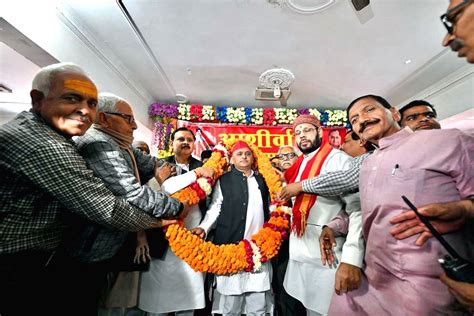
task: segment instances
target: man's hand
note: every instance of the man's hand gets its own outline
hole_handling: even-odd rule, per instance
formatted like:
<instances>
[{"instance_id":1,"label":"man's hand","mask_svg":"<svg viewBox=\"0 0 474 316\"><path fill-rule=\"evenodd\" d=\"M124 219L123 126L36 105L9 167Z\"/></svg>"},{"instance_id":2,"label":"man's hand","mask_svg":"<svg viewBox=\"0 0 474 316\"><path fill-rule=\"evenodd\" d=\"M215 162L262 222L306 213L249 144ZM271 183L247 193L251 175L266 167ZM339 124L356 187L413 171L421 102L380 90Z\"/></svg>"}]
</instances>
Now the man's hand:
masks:
<instances>
[{"instance_id":1,"label":"man's hand","mask_svg":"<svg viewBox=\"0 0 474 316\"><path fill-rule=\"evenodd\" d=\"M281 171L275 168L272 169L278 174L279 178L282 183L285 182L284 173Z\"/></svg>"},{"instance_id":2,"label":"man's hand","mask_svg":"<svg viewBox=\"0 0 474 316\"><path fill-rule=\"evenodd\" d=\"M145 231L139 231L137 234L137 243L136 252L134 257L133 262L138 264L142 262L142 263L146 263L148 260L152 260L149 251L149 247Z\"/></svg>"},{"instance_id":3,"label":"man's hand","mask_svg":"<svg viewBox=\"0 0 474 316\"><path fill-rule=\"evenodd\" d=\"M279 197L280 200L286 201L295 196L296 196L302 192L302 183L300 182L295 183L287 184L287 186L283 188L284 189L280 192Z\"/></svg>"},{"instance_id":4,"label":"man's hand","mask_svg":"<svg viewBox=\"0 0 474 316\"><path fill-rule=\"evenodd\" d=\"M194 169L195 172L197 177L208 177L213 178L214 172L214 171L212 168L208 167L201 167Z\"/></svg>"},{"instance_id":5,"label":"man's hand","mask_svg":"<svg viewBox=\"0 0 474 316\"><path fill-rule=\"evenodd\" d=\"M450 293L454 295L458 301L460 303L472 312L474 309L474 284L467 283L455 281L446 276L444 273L440 278L442 282L448 286Z\"/></svg>"},{"instance_id":6,"label":"man's hand","mask_svg":"<svg viewBox=\"0 0 474 316\"><path fill-rule=\"evenodd\" d=\"M430 204L418 208L420 214L427 216L438 232L442 234L454 231L460 229L464 224L470 205L472 202L468 200L459 201L446 203ZM390 221L391 224L398 225L389 232L397 239L401 240L417 234L421 234L416 241L415 244L419 246L423 245L432 235L427 228L419 219L413 211L408 211L393 217Z\"/></svg>"},{"instance_id":7,"label":"man's hand","mask_svg":"<svg viewBox=\"0 0 474 316\"><path fill-rule=\"evenodd\" d=\"M341 263L336 273L335 282L335 291L337 295L341 295L341 293L346 293L356 289L360 286L361 278L361 269L357 267L350 264L345 263Z\"/></svg>"},{"instance_id":8,"label":"man's hand","mask_svg":"<svg viewBox=\"0 0 474 316\"><path fill-rule=\"evenodd\" d=\"M184 200L182 203L184 207L183 208L182 212L179 214L179 218L180 220L184 220L187 216L189 214L190 210L193 205L191 204L190 204L189 200Z\"/></svg>"},{"instance_id":9,"label":"man's hand","mask_svg":"<svg viewBox=\"0 0 474 316\"><path fill-rule=\"evenodd\" d=\"M163 182L171 176L175 176L176 174L176 170L175 166L172 165L167 162L164 162L161 166L157 167L155 167L155 171L154 175L159 184L162 185Z\"/></svg>"},{"instance_id":10,"label":"man's hand","mask_svg":"<svg viewBox=\"0 0 474 316\"><path fill-rule=\"evenodd\" d=\"M335 260L333 249L336 245L336 241L333 230L330 227L326 226L322 231L322 232L319 239L322 264L325 265L327 261L328 265L328 266L332 266L334 264Z\"/></svg>"},{"instance_id":11,"label":"man's hand","mask_svg":"<svg viewBox=\"0 0 474 316\"><path fill-rule=\"evenodd\" d=\"M160 228L168 226L173 224L177 224L178 222L178 220L174 219L157 219L157 220L154 225L153 225L149 228Z\"/></svg>"},{"instance_id":12,"label":"man's hand","mask_svg":"<svg viewBox=\"0 0 474 316\"><path fill-rule=\"evenodd\" d=\"M205 230L204 229L200 227L196 227L191 230L192 233L198 236L203 239L205 238L206 234Z\"/></svg>"}]
</instances>

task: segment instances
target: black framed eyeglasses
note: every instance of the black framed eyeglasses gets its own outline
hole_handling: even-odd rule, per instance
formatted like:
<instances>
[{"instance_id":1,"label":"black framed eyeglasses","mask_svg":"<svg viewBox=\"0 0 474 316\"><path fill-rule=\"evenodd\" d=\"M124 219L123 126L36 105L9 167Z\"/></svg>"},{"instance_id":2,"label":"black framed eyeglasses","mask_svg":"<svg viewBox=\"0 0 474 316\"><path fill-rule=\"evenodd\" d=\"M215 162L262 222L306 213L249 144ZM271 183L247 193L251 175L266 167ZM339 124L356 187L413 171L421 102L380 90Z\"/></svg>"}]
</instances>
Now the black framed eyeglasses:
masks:
<instances>
[{"instance_id":1,"label":"black framed eyeglasses","mask_svg":"<svg viewBox=\"0 0 474 316\"><path fill-rule=\"evenodd\" d=\"M463 0L461 3L454 7L448 10L445 14L441 15L441 17L440 18L443 24L446 28L449 34L453 34L453 29L456 22L456 19L463 10L467 6L472 3L472 0Z\"/></svg>"},{"instance_id":2,"label":"black framed eyeglasses","mask_svg":"<svg viewBox=\"0 0 474 316\"><path fill-rule=\"evenodd\" d=\"M297 156L296 153L292 152L284 154L279 154L277 157L282 160L287 159L292 159L296 157Z\"/></svg>"},{"instance_id":3,"label":"black framed eyeglasses","mask_svg":"<svg viewBox=\"0 0 474 316\"><path fill-rule=\"evenodd\" d=\"M111 115L121 116L128 124L131 124L135 122L135 118L131 115L123 114L125 113L113 112L104 112Z\"/></svg>"}]
</instances>

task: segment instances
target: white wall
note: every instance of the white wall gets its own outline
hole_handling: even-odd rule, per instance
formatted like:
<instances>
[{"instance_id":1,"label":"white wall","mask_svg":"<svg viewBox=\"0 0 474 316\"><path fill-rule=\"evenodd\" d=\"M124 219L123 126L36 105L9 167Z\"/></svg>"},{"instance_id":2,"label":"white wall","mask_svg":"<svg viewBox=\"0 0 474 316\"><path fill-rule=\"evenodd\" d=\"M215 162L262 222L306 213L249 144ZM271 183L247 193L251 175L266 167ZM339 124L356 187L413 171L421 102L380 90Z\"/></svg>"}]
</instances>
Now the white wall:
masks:
<instances>
[{"instance_id":1,"label":"white wall","mask_svg":"<svg viewBox=\"0 0 474 316\"><path fill-rule=\"evenodd\" d=\"M67 61L77 63L89 74L100 90L114 93L128 100L136 110L135 112L136 118L141 123L137 132L141 137L150 137L142 141L150 142L151 132L146 126L149 120L146 110L152 102L152 97L142 90L138 90L116 73L121 70L119 66L113 69L108 65L110 61L102 59L88 46L59 18L61 14L56 8L58 1L39 1L17 0L2 4L0 14L5 20L46 51L57 59L63 62ZM0 110L0 123L3 123L8 114ZM2 102L6 104L7 100Z\"/></svg>"},{"instance_id":2,"label":"white wall","mask_svg":"<svg viewBox=\"0 0 474 316\"><path fill-rule=\"evenodd\" d=\"M470 129L474 128L473 114L474 110L474 66L466 63L466 65L450 75L401 103L405 104L412 100L421 99L426 100L435 106L441 123L442 128L449 128ZM464 109L460 114L459 109Z\"/></svg>"}]
</instances>

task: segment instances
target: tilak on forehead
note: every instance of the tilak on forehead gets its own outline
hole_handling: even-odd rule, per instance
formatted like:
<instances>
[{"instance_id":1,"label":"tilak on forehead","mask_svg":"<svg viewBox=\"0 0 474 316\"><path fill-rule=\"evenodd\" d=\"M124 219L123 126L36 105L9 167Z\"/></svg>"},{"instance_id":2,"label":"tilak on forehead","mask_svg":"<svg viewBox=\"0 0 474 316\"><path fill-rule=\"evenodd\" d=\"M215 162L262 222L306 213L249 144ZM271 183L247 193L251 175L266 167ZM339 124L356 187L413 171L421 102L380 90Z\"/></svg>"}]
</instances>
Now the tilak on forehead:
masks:
<instances>
[{"instance_id":1,"label":"tilak on forehead","mask_svg":"<svg viewBox=\"0 0 474 316\"><path fill-rule=\"evenodd\" d=\"M97 98L98 97L98 93L97 89L94 84L90 81L84 80L71 79L69 80L65 80L63 84L64 88L74 90L82 93L92 97Z\"/></svg>"}]
</instances>

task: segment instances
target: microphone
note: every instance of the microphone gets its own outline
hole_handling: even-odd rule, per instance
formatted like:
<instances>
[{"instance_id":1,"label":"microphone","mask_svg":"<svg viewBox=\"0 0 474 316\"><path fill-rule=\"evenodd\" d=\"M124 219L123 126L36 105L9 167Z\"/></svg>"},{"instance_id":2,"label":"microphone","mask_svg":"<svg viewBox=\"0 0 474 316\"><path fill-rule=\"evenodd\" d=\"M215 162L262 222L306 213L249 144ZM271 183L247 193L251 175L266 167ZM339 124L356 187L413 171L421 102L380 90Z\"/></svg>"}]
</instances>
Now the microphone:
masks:
<instances>
[{"instance_id":1,"label":"microphone","mask_svg":"<svg viewBox=\"0 0 474 316\"><path fill-rule=\"evenodd\" d=\"M456 52L457 51L465 45L463 44L465 44L463 40L458 38L456 38L452 41L451 41L449 45L452 50L452 51Z\"/></svg>"}]
</instances>

